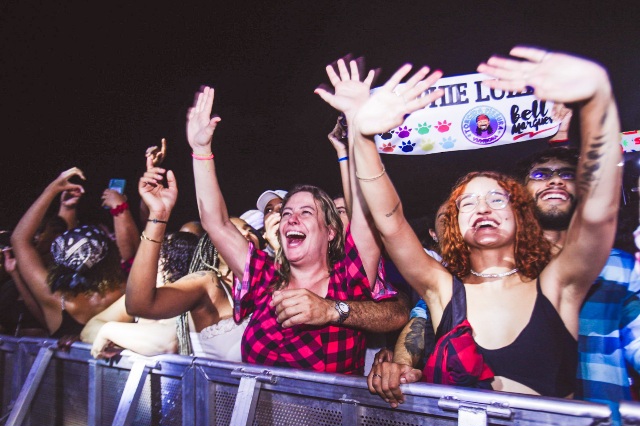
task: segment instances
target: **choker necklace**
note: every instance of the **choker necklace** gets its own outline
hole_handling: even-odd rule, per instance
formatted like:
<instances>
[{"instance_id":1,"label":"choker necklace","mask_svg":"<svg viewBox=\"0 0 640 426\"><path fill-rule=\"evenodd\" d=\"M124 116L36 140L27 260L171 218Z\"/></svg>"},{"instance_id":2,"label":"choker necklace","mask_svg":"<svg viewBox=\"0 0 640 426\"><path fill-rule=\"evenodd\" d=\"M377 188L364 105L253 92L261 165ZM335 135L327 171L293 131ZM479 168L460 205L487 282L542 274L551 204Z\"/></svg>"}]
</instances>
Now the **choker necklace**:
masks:
<instances>
[{"instance_id":1,"label":"choker necklace","mask_svg":"<svg viewBox=\"0 0 640 426\"><path fill-rule=\"evenodd\" d=\"M483 273L479 273L471 269L471 273L476 276L484 278L500 278L509 276L514 274L520 270L517 268L515 268L511 270L506 272L501 273L487 274Z\"/></svg>"}]
</instances>

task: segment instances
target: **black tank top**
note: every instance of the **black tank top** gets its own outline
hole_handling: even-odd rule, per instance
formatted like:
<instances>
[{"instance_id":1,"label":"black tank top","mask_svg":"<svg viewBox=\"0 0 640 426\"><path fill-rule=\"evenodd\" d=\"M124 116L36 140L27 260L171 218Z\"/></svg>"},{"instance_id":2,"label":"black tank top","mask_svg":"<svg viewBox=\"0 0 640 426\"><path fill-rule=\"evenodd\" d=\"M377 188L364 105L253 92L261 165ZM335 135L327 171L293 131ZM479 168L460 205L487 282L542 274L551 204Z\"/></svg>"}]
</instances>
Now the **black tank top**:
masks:
<instances>
[{"instance_id":1,"label":"black tank top","mask_svg":"<svg viewBox=\"0 0 640 426\"><path fill-rule=\"evenodd\" d=\"M81 324L74 319L66 310L62 310L62 320L60 326L56 332L51 335L52 338L59 338L72 335L74 336L79 335L84 327L84 324Z\"/></svg>"},{"instance_id":2,"label":"black tank top","mask_svg":"<svg viewBox=\"0 0 640 426\"><path fill-rule=\"evenodd\" d=\"M478 345L478 349L492 369L495 375L506 377L529 387L543 396L560 397L565 397L574 392L578 358L578 343L567 329L555 308L542 292L538 278L536 285L537 295L532 315L528 323L518 336L510 345L494 350L485 349Z\"/></svg>"},{"instance_id":3,"label":"black tank top","mask_svg":"<svg viewBox=\"0 0 640 426\"><path fill-rule=\"evenodd\" d=\"M556 397L565 397L574 392L578 359L578 347L577 342L566 328L561 318L551 303L540 290L539 278L536 283L537 295L532 314L528 323L511 345L494 350L485 349L476 344L479 351L496 376L501 376L515 381L529 387L543 396ZM452 301L446 306L435 337L437 341L466 317L466 291L461 281L454 277Z\"/></svg>"}]
</instances>

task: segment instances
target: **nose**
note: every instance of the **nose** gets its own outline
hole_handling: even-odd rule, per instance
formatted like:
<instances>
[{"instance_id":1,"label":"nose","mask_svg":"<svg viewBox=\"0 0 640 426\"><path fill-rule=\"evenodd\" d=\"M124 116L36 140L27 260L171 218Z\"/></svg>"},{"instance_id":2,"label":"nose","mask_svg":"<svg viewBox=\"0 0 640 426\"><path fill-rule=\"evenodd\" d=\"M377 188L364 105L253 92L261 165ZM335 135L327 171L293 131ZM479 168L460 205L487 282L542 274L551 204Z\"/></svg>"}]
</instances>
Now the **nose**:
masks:
<instances>
[{"instance_id":1,"label":"nose","mask_svg":"<svg viewBox=\"0 0 640 426\"><path fill-rule=\"evenodd\" d=\"M551 186L563 186L565 185L564 181L560 176L559 172L555 171L554 171L552 175L548 181L548 185Z\"/></svg>"},{"instance_id":2,"label":"nose","mask_svg":"<svg viewBox=\"0 0 640 426\"><path fill-rule=\"evenodd\" d=\"M476 208L478 213L485 213L490 211L491 210L488 203L487 202L485 197L479 197L478 200L478 204Z\"/></svg>"}]
</instances>

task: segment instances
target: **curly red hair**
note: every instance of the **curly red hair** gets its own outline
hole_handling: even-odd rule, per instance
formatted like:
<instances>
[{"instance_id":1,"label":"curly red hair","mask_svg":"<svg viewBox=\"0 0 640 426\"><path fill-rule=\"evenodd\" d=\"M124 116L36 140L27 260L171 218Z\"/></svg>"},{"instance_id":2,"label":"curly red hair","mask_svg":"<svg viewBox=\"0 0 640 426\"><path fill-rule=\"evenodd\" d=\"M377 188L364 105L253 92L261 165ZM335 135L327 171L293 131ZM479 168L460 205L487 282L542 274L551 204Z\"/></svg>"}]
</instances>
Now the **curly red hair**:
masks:
<instances>
[{"instance_id":1,"label":"curly red hair","mask_svg":"<svg viewBox=\"0 0 640 426\"><path fill-rule=\"evenodd\" d=\"M510 196L509 203L513 210L516 225L515 246L515 256L516 266L523 275L531 279L536 278L549 261L551 246L545 237L534 213L534 202L528 191L515 179L501 173L490 171L483 172L472 172L460 178L454 186L448 198L445 202L446 208L443 220L444 236L441 246L443 260L452 274L459 277L467 276L471 271L470 252L467 245L464 241L458 225L458 209L456 205L456 199L463 194L468 183L476 177L485 177L495 180Z\"/></svg>"}]
</instances>

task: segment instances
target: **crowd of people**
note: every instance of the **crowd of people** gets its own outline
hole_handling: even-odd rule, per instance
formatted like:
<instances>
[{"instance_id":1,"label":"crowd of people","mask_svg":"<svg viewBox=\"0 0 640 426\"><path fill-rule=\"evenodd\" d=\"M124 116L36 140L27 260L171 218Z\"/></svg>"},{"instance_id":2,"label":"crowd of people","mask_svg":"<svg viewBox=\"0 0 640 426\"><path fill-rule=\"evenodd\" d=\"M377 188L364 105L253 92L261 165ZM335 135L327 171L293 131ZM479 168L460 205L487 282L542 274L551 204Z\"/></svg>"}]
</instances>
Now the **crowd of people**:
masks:
<instances>
[{"instance_id":1,"label":"crowd of people","mask_svg":"<svg viewBox=\"0 0 640 426\"><path fill-rule=\"evenodd\" d=\"M532 90L537 98L566 106L565 126L572 114L579 116L580 137L569 146L555 147L522 160L520 175L476 170L460 178L427 223L417 225L405 218L402 204L373 138L402 124L406 116L444 96L442 90L430 90L443 74L423 66L410 76L412 65L404 65L373 93L374 70L363 75L358 60L339 60L325 69L332 89L318 87L315 93L340 115L328 137L338 157L343 192L332 195L303 181L286 189L265 190L245 213L237 217L229 215L220 183L234 177L217 175L212 139L220 120L214 113L214 88L203 86L187 114L186 135L192 154L198 218L171 232L166 228L178 198L178 183L173 172L162 167L167 143L146 150L146 170L137 185L141 201L136 220L124 194L106 188L101 201L113 216L113 224L84 223L74 212L83 194L83 172L75 167L62 172L42 192L12 231L3 251L3 298L20 302L22 308L1 324L4 334L33 335L90 343L95 358L111 358L126 349L146 356L169 353L333 373L366 375L369 389L395 408L405 400L400 384L418 381L562 398L575 398L612 404L635 398L633 383L640 367L640 280L634 269L634 254L614 248L622 179L619 119L609 77L603 66L582 57L517 45L508 58L493 56L477 70L492 78L482 83L492 89L517 92ZM60 208L51 218L46 213L57 198Z\"/></svg>"}]
</instances>

